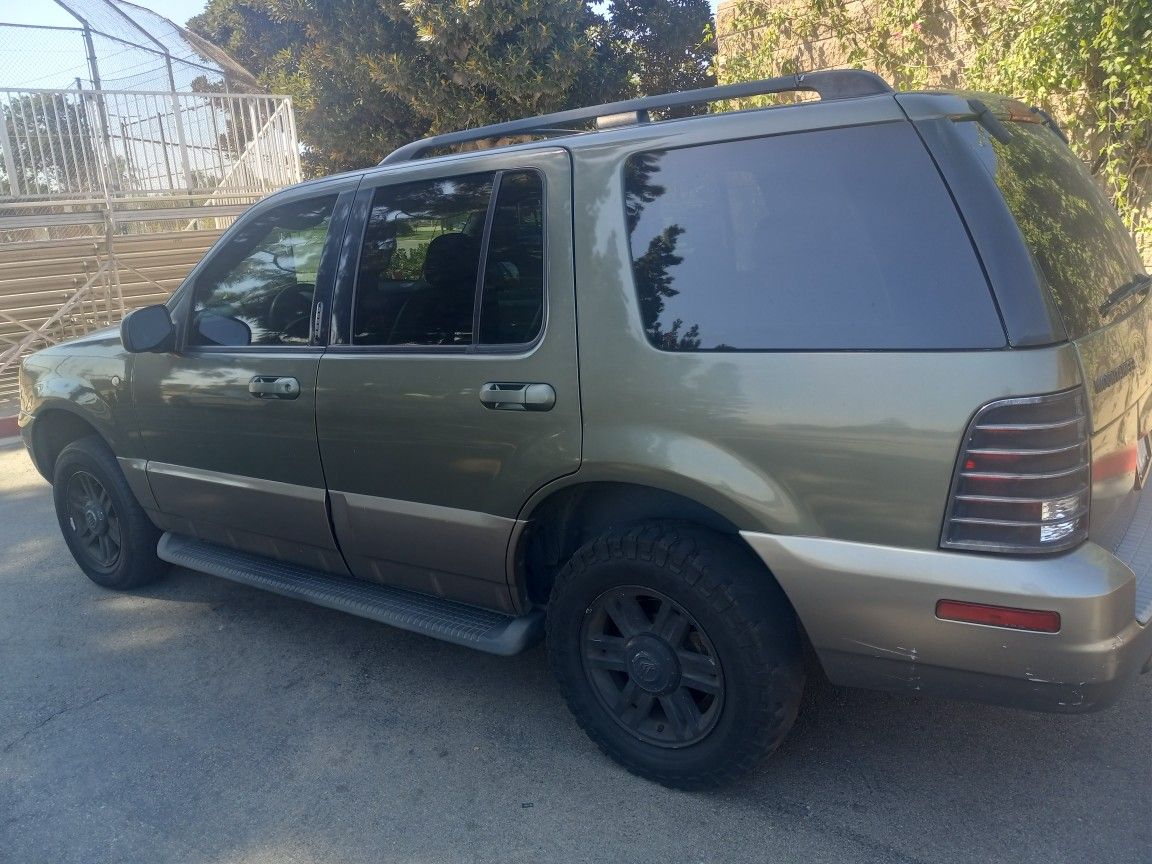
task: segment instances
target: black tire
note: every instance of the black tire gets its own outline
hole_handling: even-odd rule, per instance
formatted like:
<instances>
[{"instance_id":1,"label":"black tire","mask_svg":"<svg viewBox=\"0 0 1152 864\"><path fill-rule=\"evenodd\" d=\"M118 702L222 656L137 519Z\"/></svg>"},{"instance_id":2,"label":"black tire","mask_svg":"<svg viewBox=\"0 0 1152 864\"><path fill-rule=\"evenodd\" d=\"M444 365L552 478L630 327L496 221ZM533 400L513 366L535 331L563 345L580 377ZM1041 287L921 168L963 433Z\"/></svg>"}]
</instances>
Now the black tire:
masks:
<instances>
[{"instance_id":1,"label":"black tire","mask_svg":"<svg viewBox=\"0 0 1152 864\"><path fill-rule=\"evenodd\" d=\"M794 614L781 588L737 540L692 526L663 522L649 522L607 532L578 550L556 577L548 609L548 651L551 664L570 709L583 729L604 752L633 773L673 788L694 789L723 786L755 769L781 743L795 720L805 683L802 644ZM617 617L629 619L625 627L616 625ZM655 638L657 628L669 636Z\"/></svg>"},{"instance_id":2,"label":"black tire","mask_svg":"<svg viewBox=\"0 0 1152 864\"><path fill-rule=\"evenodd\" d=\"M114 456L101 439L92 436L73 441L61 451L54 466L53 489L55 508L63 537L78 565L93 582L110 589L127 590L153 582L168 572L169 566L155 555L160 532L151 522L133 495Z\"/></svg>"}]
</instances>

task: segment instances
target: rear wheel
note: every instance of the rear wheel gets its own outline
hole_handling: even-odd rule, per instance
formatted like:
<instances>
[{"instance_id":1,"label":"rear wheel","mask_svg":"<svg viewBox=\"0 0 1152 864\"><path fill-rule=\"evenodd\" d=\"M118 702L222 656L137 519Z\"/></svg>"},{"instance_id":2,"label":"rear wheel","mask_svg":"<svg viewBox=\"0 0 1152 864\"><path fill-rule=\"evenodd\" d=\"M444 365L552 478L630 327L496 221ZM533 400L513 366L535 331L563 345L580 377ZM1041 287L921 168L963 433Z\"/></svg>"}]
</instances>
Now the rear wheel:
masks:
<instances>
[{"instance_id":1,"label":"rear wheel","mask_svg":"<svg viewBox=\"0 0 1152 864\"><path fill-rule=\"evenodd\" d=\"M788 601L767 572L733 539L688 525L646 523L609 532L581 547L558 575L548 611L549 658L570 707L586 733L610 756L632 772L672 787L695 788L722 785L755 768L783 739L795 719L804 683L799 633Z\"/></svg>"},{"instance_id":2,"label":"rear wheel","mask_svg":"<svg viewBox=\"0 0 1152 864\"><path fill-rule=\"evenodd\" d=\"M168 566L156 556L156 547L160 534L135 499L113 455L102 441L94 436L73 441L61 451L54 468L53 490L55 507L62 534L76 562L90 579L104 587L125 590L152 582L167 572Z\"/></svg>"}]
</instances>

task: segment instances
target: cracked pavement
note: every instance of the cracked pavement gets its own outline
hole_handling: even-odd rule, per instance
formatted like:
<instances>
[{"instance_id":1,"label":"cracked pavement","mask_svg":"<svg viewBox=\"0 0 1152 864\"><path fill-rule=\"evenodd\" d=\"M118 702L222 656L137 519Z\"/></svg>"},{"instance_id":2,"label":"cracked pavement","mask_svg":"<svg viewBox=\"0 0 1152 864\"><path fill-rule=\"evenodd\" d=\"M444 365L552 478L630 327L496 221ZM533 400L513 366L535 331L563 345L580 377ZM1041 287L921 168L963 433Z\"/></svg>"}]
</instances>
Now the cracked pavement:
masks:
<instances>
[{"instance_id":1,"label":"cracked pavement","mask_svg":"<svg viewBox=\"0 0 1152 864\"><path fill-rule=\"evenodd\" d=\"M554 687L541 649L504 660L183 570L137 593L117 594L97 588L76 569L58 533L48 489L18 445L0 444L0 826L2 864L102 864L106 862L563 862L942 862L1106 862L1152 862L1152 675L1145 675L1111 710L1082 716L1044 715L901 695L812 686L796 728L781 750L748 782L718 794L672 792L630 776L602 756L574 725Z\"/></svg>"}]
</instances>

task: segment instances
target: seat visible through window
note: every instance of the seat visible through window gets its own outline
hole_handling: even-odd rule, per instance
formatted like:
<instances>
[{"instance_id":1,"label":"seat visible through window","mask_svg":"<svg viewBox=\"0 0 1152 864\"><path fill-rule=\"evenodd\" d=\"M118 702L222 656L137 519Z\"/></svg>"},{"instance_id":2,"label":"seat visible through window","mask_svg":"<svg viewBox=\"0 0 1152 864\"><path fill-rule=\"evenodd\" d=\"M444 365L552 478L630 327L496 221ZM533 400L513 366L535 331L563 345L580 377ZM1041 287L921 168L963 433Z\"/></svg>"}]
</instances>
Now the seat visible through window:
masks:
<instances>
[{"instance_id":1,"label":"seat visible through window","mask_svg":"<svg viewBox=\"0 0 1152 864\"><path fill-rule=\"evenodd\" d=\"M380 188L375 194L363 242L353 310L352 342L361 345L427 346L514 345L532 342L542 329L544 312L543 188L540 176L532 170L440 179ZM487 254L481 278L481 253L486 246ZM479 313L479 334L472 332ZM490 206L495 185L496 206Z\"/></svg>"},{"instance_id":2,"label":"seat visible through window","mask_svg":"<svg viewBox=\"0 0 1152 864\"><path fill-rule=\"evenodd\" d=\"M479 255L479 242L463 233L447 233L436 237L428 243L423 268L423 286L412 292L399 310L388 344L470 344L472 340L472 323Z\"/></svg>"}]
</instances>

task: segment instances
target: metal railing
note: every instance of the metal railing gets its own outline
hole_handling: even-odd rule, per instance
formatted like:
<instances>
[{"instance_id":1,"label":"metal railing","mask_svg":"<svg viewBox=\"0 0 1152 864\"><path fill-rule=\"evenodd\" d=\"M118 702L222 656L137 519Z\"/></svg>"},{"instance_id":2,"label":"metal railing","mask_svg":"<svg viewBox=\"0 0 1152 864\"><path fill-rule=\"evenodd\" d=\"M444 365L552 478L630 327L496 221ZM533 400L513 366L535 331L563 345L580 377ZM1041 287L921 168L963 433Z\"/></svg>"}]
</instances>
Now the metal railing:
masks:
<instances>
[{"instance_id":1,"label":"metal railing","mask_svg":"<svg viewBox=\"0 0 1152 864\"><path fill-rule=\"evenodd\" d=\"M208 221L189 230L186 221L170 220L163 225L169 230L98 236L35 239L0 245L0 407L16 396L16 370L21 357L35 350L118 323L128 310L165 300L222 232L222 226ZM92 230L109 229L108 223L93 223Z\"/></svg>"},{"instance_id":2,"label":"metal railing","mask_svg":"<svg viewBox=\"0 0 1152 864\"><path fill-rule=\"evenodd\" d=\"M255 200L302 179L291 99L281 95L73 89L65 90L0 88L0 403L15 396L15 373L20 357L38 348L118 322L127 310L165 299L222 231Z\"/></svg>"},{"instance_id":3,"label":"metal railing","mask_svg":"<svg viewBox=\"0 0 1152 864\"><path fill-rule=\"evenodd\" d=\"M224 190L239 195L261 195L300 180L300 163L290 97L273 95L132 91L52 90L0 88L0 202L122 198L148 194L219 196Z\"/></svg>"},{"instance_id":4,"label":"metal railing","mask_svg":"<svg viewBox=\"0 0 1152 864\"><path fill-rule=\"evenodd\" d=\"M118 322L127 310L165 299L225 228L252 202L300 179L299 150L290 99L261 93L256 79L218 48L170 21L126 0L55 0L76 23L75 27L0 24L0 287L0 404L16 395L15 371L22 356L35 349Z\"/></svg>"}]
</instances>

